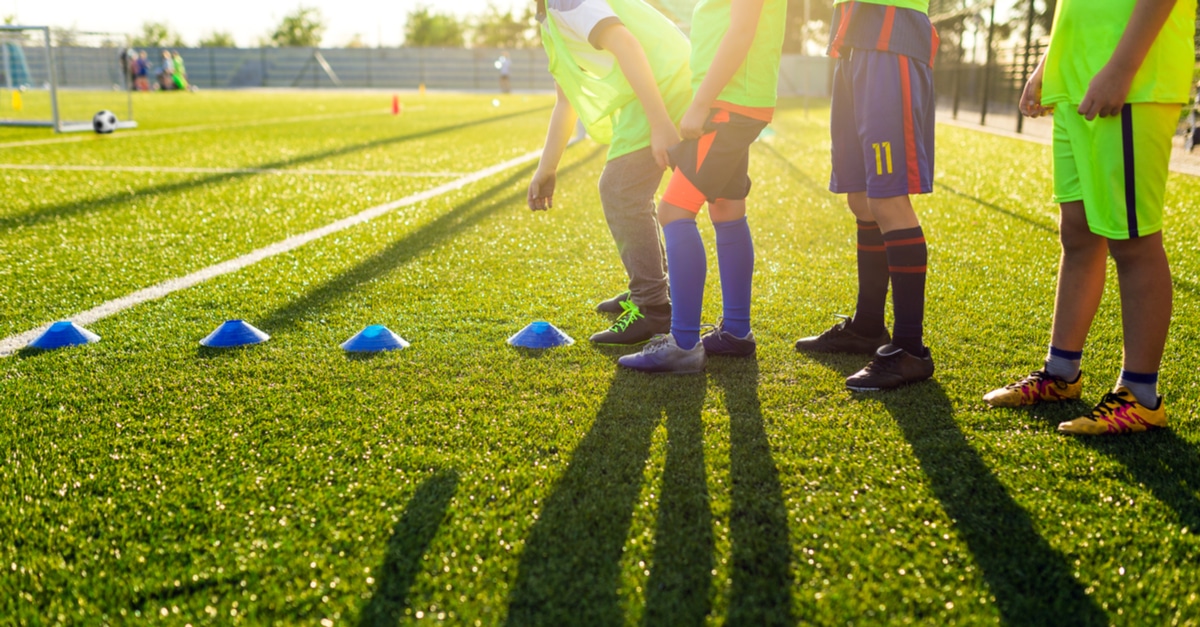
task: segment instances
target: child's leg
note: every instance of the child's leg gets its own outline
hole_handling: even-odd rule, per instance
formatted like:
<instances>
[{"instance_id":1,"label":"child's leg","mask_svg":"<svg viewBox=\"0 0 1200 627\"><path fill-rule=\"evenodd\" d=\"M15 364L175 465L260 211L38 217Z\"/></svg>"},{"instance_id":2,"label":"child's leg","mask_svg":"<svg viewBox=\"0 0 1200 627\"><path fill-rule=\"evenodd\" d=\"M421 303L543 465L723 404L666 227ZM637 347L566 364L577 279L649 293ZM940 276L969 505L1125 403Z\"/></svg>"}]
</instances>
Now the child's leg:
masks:
<instances>
[{"instance_id":1,"label":"child's leg","mask_svg":"<svg viewBox=\"0 0 1200 627\"><path fill-rule=\"evenodd\" d=\"M923 340L923 324L925 301L925 289L928 253L923 231L907 195L887 198L872 198L868 201L872 214L882 230L892 289L894 319L893 344L916 356L923 356L925 352Z\"/></svg>"},{"instance_id":2,"label":"child's leg","mask_svg":"<svg viewBox=\"0 0 1200 627\"><path fill-rule=\"evenodd\" d=\"M662 179L662 171L655 163L649 148L613 159L606 164L599 183L601 201L607 223L628 276L631 299L640 307L666 306L669 302L667 279L664 272L663 252L655 213L654 196Z\"/></svg>"},{"instance_id":3,"label":"child's leg","mask_svg":"<svg viewBox=\"0 0 1200 627\"><path fill-rule=\"evenodd\" d=\"M885 311L888 288L890 280L885 244L880 227L871 212L866 192L847 194L847 202L856 219L857 233L857 264L858 296L854 315L849 325L850 330L863 337L878 337L886 332Z\"/></svg>"},{"instance_id":4,"label":"child's leg","mask_svg":"<svg viewBox=\"0 0 1200 627\"><path fill-rule=\"evenodd\" d=\"M754 251L752 238L746 217L746 200L717 200L710 205L710 217L714 224L721 282L724 330L741 339L750 334L750 317L754 263Z\"/></svg>"},{"instance_id":5,"label":"child's leg","mask_svg":"<svg viewBox=\"0 0 1200 627\"><path fill-rule=\"evenodd\" d=\"M1109 241L1109 248L1116 262L1121 296L1124 343L1124 358L1120 384L1133 391L1139 402L1146 407L1157 407L1157 379L1172 314L1172 285L1168 261L1164 250L1161 231L1153 234L1131 239Z\"/></svg>"},{"instance_id":6,"label":"child's leg","mask_svg":"<svg viewBox=\"0 0 1200 627\"><path fill-rule=\"evenodd\" d=\"M671 331L679 347L689 351L699 342L702 305L707 268L706 252L696 224L696 213L665 202L659 206L658 214L664 235L672 302Z\"/></svg>"},{"instance_id":7,"label":"child's leg","mask_svg":"<svg viewBox=\"0 0 1200 627\"><path fill-rule=\"evenodd\" d=\"M1046 361L1046 371L1066 381L1074 381L1078 377L1080 360L1087 336L1103 295L1108 247L1108 240L1090 231L1083 202L1074 201L1060 204L1060 239L1062 250L1052 327L1051 347Z\"/></svg>"}]
</instances>

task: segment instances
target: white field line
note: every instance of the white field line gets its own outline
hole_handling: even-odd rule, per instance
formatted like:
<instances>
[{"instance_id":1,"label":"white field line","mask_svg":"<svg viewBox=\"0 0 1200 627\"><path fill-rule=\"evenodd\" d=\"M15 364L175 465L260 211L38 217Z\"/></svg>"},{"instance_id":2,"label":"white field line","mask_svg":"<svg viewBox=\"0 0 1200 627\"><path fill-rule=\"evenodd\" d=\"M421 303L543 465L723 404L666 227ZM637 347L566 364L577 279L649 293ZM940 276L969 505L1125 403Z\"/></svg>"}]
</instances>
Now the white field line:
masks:
<instances>
[{"instance_id":1,"label":"white field line","mask_svg":"<svg viewBox=\"0 0 1200 627\"><path fill-rule=\"evenodd\" d=\"M258 120L227 124L206 124L150 130L129 130L105 136L105 141L114 139L147 137L214 130L221 130L334 119L364 116L389 114L391 110L371 110L365 111L297 116L264 120ZM0 143L0 149L54 144L71 143L98 140L94 134L81 133L68 136L60 136L45 139Z\"/></svg>"},{"instance_id":2,"label":"white field line","mask_svg":"<svg viewBox=\"0 0 1200 627\"><path fill-rule=\"evenodd\" d=\"M365 210L357 214L305 233L296 235L230 260L222 262L182 277L170 279L120 298L109 301L66 319L85 326L145 302L157 299L217 277L234 272L263 260L289 251L313 241L374 219L397 209L413 205L459 189L465 186L538 158L541 153L539 149L419 193ZM0 340L0 357L11 356L49 328L49 323L35 329Z\"/></svg>"},{"instance_id":3,"label":"white field line","mask_svg":"<svg viewBox=\"0 0 1200 627\"><path fill-rule=\"evenodd\" d=\"M0 170L47 171L114 172L207 174L256 174L387 177L432 178L447 178L465 176L463 172L408 172L400 171L309 169L249 168L162 167L158 166L114 166L19 164L0 163Z\"/></svg>"}]
</instances>

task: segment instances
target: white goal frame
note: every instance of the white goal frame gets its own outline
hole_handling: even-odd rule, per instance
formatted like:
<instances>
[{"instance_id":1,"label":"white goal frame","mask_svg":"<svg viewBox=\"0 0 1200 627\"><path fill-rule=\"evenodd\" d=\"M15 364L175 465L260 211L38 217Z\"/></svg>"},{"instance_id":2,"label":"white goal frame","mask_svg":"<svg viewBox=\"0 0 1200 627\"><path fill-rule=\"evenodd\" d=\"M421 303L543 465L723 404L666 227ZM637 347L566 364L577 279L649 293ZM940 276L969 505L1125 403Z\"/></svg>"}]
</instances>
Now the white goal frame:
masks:
<instances>
[{"instance_id":1,"label":"white goal frame","mask_svg":"<svg viewBox=\"0 0 1200 627\"><path fill-rule=\"evenodd\" d=\"M0 25L0 35L11 33L41 32L46 66L48 76L47 80L51 114L50 120L0 118L0 126L52 128L56 133L94 131L92 120L80 121L63 120L60 113L59 98L59 87L50 27L44 26ZM126 91L128 120L118 121L117 129L137 128L138 124L133 118L132 94L127 84L120 85ZM10 90L18 87L12 84L11 67L6 46L3 51L4 73ZM122 68L122 84L128 80L126 70Z\"/></svg>"}]
</instances>

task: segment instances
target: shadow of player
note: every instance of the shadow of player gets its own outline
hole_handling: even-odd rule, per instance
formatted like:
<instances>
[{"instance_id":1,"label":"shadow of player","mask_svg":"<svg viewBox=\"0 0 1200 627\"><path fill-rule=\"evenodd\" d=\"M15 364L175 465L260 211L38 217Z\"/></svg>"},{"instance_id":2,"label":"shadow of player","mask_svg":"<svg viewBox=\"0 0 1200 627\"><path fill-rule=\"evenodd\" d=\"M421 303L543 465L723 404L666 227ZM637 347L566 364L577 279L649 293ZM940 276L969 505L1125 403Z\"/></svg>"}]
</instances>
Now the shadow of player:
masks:
<instances>
[{"instance_id":1,"label":"shadow of player","mask_svg":"<svg viewBox=\"0 0 1200 627\"><path fill-rule=\"evenodd\" d=\"M665 416L668 439L651 570L646 591L646 624L702 625L709 610L714 541L706 479L701 415L706 381L703 375L653 376L618 368L592 427L578 446L529 534L509 601L508 625L624 625L625 618L618 592L621 576L621 559L642 485L653 433Z\"/></svg>"}]
</instances>

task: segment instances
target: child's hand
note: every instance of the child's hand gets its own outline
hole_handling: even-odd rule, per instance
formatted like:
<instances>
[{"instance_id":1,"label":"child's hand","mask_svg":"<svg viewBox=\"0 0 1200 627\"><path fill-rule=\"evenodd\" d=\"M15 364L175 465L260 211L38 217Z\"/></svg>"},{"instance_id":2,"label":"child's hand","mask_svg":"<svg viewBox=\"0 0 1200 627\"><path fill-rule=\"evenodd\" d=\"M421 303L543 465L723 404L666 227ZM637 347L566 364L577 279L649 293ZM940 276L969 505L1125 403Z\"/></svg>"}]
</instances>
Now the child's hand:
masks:
<instances>
[{"instance_id":1,"label":"child's hand","mask_svg":"<svg viewBox=\"0 0 1200 627\"><path fill-rule=\"evenodd\" d=\"M1036 118L1053 113L1053 107L1046 107L1041 104L1043 83L1042 66L1039 65L1036 71L1030 77L1024 89L1020 99L1019 106L1020 112L1028 117Z\"/></svg>"},{"instance_id":2,"label":"child's hand","mask_svg":"<svg viewBox=\"0 0 1200 627\"><path fill-rule=\"evenodd\" d=\"M685 114L680 123L680 135L684 140L697 139L705 133L705 128L709 115L709 110L707 107L697 108L694 102Z\"/></svg>"},{"instance_id":3,"label":"child's hand","mask_svg":"<svg viewBox=\"0 0 1200 627\"><path fill-rule=\"evenodd\" d=\"M1134 74L1124 70L1109 63L1093 78L1079 108L1078 112L1090 121L1098 116L1103 117L1115 116L1120 114L1130 89Z\"/></svg>"},{"instance_id":4,"label":"child's hand","mask_svg":"<svg viewBox=\"0 0 1200 627\"><path fill-rule=\"evenodd\" d=\"M539 168L535 173L530 183L527 195L527 204L530 210L535 211L541 210L543 211L553 207L553 199L556 183L556 172L544 172Z\"/></svg>"},{"instance_id":5,"label":"child's hand","mask_svg":"<svg viewBox=\"0 0 1200 627\"><path fill-rule=\"evenodd\" d=\"M670 161L669 150L680 142L680 135L672 124L661 124L652 129L651 140L651 148L654 159L659 167L665 169L669 168L671 164Z\"/></svg>"}]
</instances>

